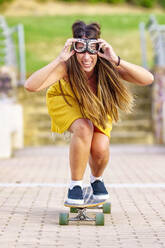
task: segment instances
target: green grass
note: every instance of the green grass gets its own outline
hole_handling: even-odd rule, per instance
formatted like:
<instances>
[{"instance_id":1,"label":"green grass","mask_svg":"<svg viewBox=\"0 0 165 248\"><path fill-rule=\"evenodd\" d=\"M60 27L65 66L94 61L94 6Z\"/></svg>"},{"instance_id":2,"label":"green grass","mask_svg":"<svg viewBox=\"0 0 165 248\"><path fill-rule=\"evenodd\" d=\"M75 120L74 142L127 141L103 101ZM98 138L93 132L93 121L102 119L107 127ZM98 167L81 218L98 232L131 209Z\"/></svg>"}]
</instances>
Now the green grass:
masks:
<instances>
[{"instance_id":1,"label":"green grass","mask_svg":"<svg viewBox=\"0 0 165 248\"><path fill-rule=\"evenodd\" d=\"M133 63L141 65L141 49L140 45L139 24L141 22L147 22L149 18L149 14L114 14L116 15L94 16L83 16L78 15L70 16L44 16L36 17L32 16L24 17L6 17L7 21L10 26L16 25L21 22L24 25L25 33L26 56L27 72L28 75L45 65L52 61L60 52L66 40L70 37L72 37L71 28L73 22L80 19L85 21L88 23L94 21L100 22L102 29L102 33L101 37L109 42L112 46L118 55L124 59ZM152 49L149 37L147 34L148 48L148 57L150 68L153 64L152 55ZM165 15L161 14L157 14L156 17L160 25L161 24L165 23Z\"/></svg>"}]
</instances>

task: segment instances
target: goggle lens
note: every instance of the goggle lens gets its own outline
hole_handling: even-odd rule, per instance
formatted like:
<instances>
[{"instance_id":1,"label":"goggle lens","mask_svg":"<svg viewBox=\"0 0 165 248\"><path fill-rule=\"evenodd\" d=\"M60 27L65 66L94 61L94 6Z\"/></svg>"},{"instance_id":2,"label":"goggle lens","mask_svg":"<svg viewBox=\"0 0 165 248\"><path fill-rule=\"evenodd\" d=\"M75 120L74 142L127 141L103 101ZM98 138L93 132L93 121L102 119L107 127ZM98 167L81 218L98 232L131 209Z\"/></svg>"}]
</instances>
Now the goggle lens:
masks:
<instances>
[{"instance_id":1,"label":"goggle lens","mask_svg":"<svg viewBox=\"0 0 165 248\"><path fill-rule=\"evenodd\" d=\"M91 40L85 39L83 40L81 39L76 42L74 42L74 50L78 53L85 53L87 51L92 54L96 54L99 49L99 43L97 43L97 40Z\"/></svg>"},{"instance_id":2,"label":"goggle lens","mask_svg":"<svg viewBox=\"0 0 165 248\"><path fill-rule=\"evenodd\" d=\"M97 52L99 49L99 44L97 43L92 42L90 43L89 41L88 45L88 49L89 49L94 52Z\"/></svg>"},{"instance_id":3,"label":"goggle lens","mask_svg":"<svg viewBox=\"0 0 165 248\"><path fill-rule=\"evenodd\" d=\"M77 52L80 52L86 49L86 44L82 42L75 42L75 48Z\"/></svg>"}]
</instances>

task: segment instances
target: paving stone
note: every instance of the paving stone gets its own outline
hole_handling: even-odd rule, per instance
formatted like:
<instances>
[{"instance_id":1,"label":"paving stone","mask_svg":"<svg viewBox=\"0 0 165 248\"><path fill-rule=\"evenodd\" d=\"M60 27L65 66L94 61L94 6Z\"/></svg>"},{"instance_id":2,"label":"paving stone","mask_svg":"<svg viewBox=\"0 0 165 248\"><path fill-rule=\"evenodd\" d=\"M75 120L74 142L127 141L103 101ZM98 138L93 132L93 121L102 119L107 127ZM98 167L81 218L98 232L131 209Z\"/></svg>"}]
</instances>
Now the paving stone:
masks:
<instances>
[{"instance_id":1,"label":"paving stone","mask_svg":"<svg viewBox=\"0 0 165 248\"><path fill-rule=\"evenodd\" d=\"M110 146L111 157L104 175L104 181L110 194L112 206L112 213L105 215L105 226L97 226L93 223L70 223L69 226L59 226L58 219L60 212L66 212L70 209L64 207L63 203L67 193L67 188L70 178L68 152L68 147L61 147L52 146L46 147L26 148L16 152L14 157L6 160L0 160L0 247L5 248L52 248L59 247L91 248L95 247L110 248L165 248L165 209L164 192L165 186L160 187L160 184L165 185L165 149L157 147L127 146ZM87 168L84 179L84 183L89 183L90 170ZM41 186L34 186L35 183ZM146 186L151 183L151 187ZM93 215L92 210L89 214ZM94 212L100 212L99 209Z\"/></svg>"}]
</instances>

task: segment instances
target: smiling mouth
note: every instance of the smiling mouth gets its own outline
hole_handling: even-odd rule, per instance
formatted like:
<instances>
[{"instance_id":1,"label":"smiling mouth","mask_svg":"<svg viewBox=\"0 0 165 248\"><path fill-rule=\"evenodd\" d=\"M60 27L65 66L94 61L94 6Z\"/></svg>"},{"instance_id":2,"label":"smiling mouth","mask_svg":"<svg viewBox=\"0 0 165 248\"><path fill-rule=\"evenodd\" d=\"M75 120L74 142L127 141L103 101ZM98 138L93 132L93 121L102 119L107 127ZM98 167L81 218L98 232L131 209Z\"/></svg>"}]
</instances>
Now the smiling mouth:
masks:
<instances>
[{"instance_id":1,"label":"smiling mouth","mask_svg":"<svg viewBox=\"0 0 165 248\"><path fill-rule=\"evenodd\" d=\"M85 67L89 67L93 64L91 63L83 63L82 61L83 66Z\"/></svg>"}]
</instances>

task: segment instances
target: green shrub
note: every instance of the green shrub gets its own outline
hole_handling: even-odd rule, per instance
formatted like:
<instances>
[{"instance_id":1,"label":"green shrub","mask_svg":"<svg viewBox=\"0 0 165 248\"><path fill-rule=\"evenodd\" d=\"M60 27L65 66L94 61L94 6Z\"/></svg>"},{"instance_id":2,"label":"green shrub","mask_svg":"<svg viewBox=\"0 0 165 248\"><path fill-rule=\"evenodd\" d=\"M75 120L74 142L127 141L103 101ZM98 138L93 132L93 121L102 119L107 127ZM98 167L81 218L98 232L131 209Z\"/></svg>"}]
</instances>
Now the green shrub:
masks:
<instances>
[{"instance_id":1,"label":"green shrub","mask_svg":"<svg viewBox=\"0 0 165 248\"><path fill-rule=\"evenodd\" d=\"M140 5L144 7L149 8L153 7L155 3L155 0L140 0Z\"/></svg>"},{"instance_id":2,"label":"green shrub","mask_svg":"<svg viewBox=\"0 0 165 248\"><path fill-rule=\"evenodd\" d=\"M164 9L165 7L165 0L158 0L158 2Z\"/></svg>"},{"instance_id":3,"label":"green shrub","mask_svg":"<svg viewBox=\"0 0 165 248\"><path fill-rule=\"evenodd\" d=\"M90 2L94 3L98 3L102 2L107 3L118 4L119 3L123 3L127 0L86 0L85 2L89 2L92 3ZM84 2L83 0L79 1L82 2Z\"/></svg>"},{"instance_id":4,"label":"green shrub","mask_svg":"<svg viewBox=\"0 0 165 248\"><path fill-rule=\"evenodd\" d=\"M124 3L126 1L124 0L108 0L105 2L116 4L120 3Z\"/></svg>"},{"instance_id":5,"label":"green shrub","mask_svg":"<svg viewBox=\"0 0 165 248\"><path fill-rule=\"evenodd\" d=\"M14 0L0 0L0 4L7 3L8 3Z\"/></svg>"},{"instance_id":6,"label":"green shrub","mask_svg":"<svg viewBox=\"0 0 165 248\"><path fill-rule=\"evenodd\" d=\"M157 0L127 0L127 2L132 4L135 5L141 6L144 7L149 8L153 7L156 1ZM163 1L165 0L161 0Z\"/></svg>"},{"instance_id":7,"label":"green shrub","mask_svg":"<svg viewBox=\"0 0 165 248\"><path fill-rule=\"evenodd\" d=\"M93 0L89 0L85 2L93 3L106 2L106 1ZM81 2L83 1L78 1Z\"/></svg>"}]
</instances>

